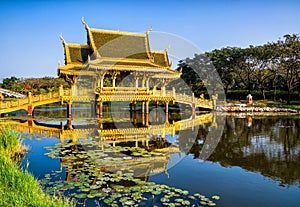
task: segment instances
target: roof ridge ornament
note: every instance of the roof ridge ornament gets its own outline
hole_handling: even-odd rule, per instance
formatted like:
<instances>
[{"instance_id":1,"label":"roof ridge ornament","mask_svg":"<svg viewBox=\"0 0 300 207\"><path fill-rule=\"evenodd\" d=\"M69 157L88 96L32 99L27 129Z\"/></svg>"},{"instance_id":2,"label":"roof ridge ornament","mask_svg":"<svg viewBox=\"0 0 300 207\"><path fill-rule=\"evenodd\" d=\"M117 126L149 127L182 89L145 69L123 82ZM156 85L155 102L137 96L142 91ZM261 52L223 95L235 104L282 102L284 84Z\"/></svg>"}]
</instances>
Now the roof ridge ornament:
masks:
<instances>
[{"instance_id":1,"label":"roof ridge ornament","mask_svg":"<svg viewBox=\"0 0 300 207\"><path fill-rule=\"evenodd\" d=\"M168 45L165 49L165 52L169 52L168 51L171 47L169 43Z\"/></svg>"},{"instance_id":2,"label":"roof ridge ornament","mask_svg":"<svg viewBox=\"0 0 300 207\"><path fill-rule=\"evenodd\" d=\"M146 33L147 35L154 29L152 28L154 27L150 26Z\"/></svg>"},{"instance_id":3,"label":"roof ridge ornament","mask_svg":"<svg viewBox=\"0 0 300 207\"><path fill-rule=\"evenodd\" d=\"M89 29L89 27L85 21L84 18L84 16L82 16L81 20L83 25L85 25L85 28L88 29Z\"/></svg>"},{"instance_id":4,"label":"roof ridge ornament","mask_svg":"<svg viewBox=\"0 0 300 207\"><path fill-rule=\"evenodd\" d=\"M62 33L60 33L59 37L63 44L67 44L66 43L62 35Z\"/></svg>"}]
</instances>

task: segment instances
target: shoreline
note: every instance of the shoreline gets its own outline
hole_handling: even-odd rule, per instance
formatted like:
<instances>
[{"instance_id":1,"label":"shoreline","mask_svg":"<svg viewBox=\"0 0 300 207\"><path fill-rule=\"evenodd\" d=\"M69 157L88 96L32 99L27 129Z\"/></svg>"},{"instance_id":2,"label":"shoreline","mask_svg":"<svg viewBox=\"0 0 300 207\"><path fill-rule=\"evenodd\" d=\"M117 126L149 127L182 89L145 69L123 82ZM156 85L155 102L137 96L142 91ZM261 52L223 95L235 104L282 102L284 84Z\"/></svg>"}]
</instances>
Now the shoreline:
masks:
<instances>
[{"instance_id":1,"label":"shoreline","mask_svg":"<svg viewBox=\"0 0 300 207\"><path fill-rule=\"evenodd\" d=\"M217 112L233 112L254 113L267 113L265 112L274 113L288 113L299 114L299 111L295 110L296 109L286 108L266 107L252 107L234 106L218 106L216 109Z\"/></svg>"}]
</instances>

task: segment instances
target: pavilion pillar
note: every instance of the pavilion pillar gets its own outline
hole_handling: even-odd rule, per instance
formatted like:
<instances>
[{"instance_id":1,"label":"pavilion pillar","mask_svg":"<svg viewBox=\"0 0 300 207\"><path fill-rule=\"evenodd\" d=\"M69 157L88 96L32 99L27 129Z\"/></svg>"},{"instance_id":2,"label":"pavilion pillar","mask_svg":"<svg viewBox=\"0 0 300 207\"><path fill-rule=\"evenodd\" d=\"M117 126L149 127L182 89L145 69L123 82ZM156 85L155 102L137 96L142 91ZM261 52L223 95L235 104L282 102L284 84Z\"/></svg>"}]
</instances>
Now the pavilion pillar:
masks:
<instances>
[{"instance_id":1,"label":"pavilion pillar","mask_svg":"<svg viewBox=\"0 0 300 207\"><path fill-rule=\"evenodd\" d=\"M135 79L135 84L136 90L138 88L139 84L138 85L139 81L138 82L139 78L139 77L136 76Z\"/></svg>"},{"instance_id":2,"label":"pavilion pillar","mask_svg":"<svg viewBox=\"0 0 300 207\"><path fill-rule=\"evenodd\" d=\"M142 125L145 125L145 117L143 112L142 115Z\"/></svg>"},{"instance_id":3,"label":"pavilion pillar","mask_svg":"<svg viewBox=\"0 0 300 207\"><path fill-rule=\"evenodd\" d=\"M192 103L192 119L195 119L195 110L196 108L195 103Z\"/></svg>"},{"instance_id":4,"label":"pavilion pillar","mask_svg":"<svg viewBox=\"0 0 300 207\"><path fill-rule=\"evenodd\" d=\"M149 126L149 114L147 112L146 115L145 120L146 118L145 125L148 126Z\"/></svg>"},{"instance_id":5,"label":"pavilion pillar","mask_svg":"<svg viewBox=\"0 0 300 207\"><path fill-rule=\"evenodd\" d=\"M166 109L165 107L166 111L165 113L166 115L166 121L168 124L168 117L169 107L168 106L169 102L166 102Z\"/></svg>"},{"instance_id":6,"label":"pavilion pillar","mask_svg":"<svg viewBox=\"0 0 300 207\"><path fill-rule=\"evenodd\" d=\"M156 108L158 108L159 104L158 100L156 103Z\"/></svg>"},{"instance_id":7,"label":"pavilion pillar","mask_svg":"<svg viewBox=\"0 0 300 207\"><path fill-rule=\"evenodd\" d=\"M133 121L135 125L137 122L136 111L134 111L133 117Z\"/></svg>"},{"instance_id":8,"label":"pavilion pillar","mask_svg":"<svg viewBox=\"0 0 300 207\"><path fill-rule=\"evenodd\" d=\"M112 87L115 88L115 83L116 77L113 77L112 80Z\"/></svg>"},{"instance_id":9,"label":"pavilion pillar","mask_svg":"<svg viewBox=\"0 0 300 207\"><path fill-rule=\"evenodd\" d=\"M99 120L99 127L101 131L103 128L103 121L101 117Z\"/></svg>"},{"instance_id":10,"label":"pavilion pillar","mask_svg":"<svg viewBox=\"0 0 300 207\"><path fill-rule=\"evenodd\" d=\"M72 101L68 101L70 102L67 102L67 118L72 118Z\"/></svg>"},{"instance_id":11,"label":"pavilion pillar","mask_svg":"<svg viewBox=\"0 0 300 207\"><path fill-rule=\"evenodd\" d=\"M164 84L161 88L161 95L162 97L166 96L166 90Z\"/></svg>"},{"instance_id":12,"label":"pavilion pillar","mask_svg":"<svg viewBox=\"0 0 300 207\"><path fill-rule=\"evenodd\" d=\"M146 88L150 89L149 88L149 78L147 78L146 81Z\"/></svg>"},{"instance_id":13,"label":"pavilion pillar","mask_svg":"<svg viewBox=\"0 0 300 207\"><path fill-rule=\"evenodd\" d=\"M146 101L146 114L149 114L149 101Z\"/></svg>"},{"instance_id":14,"label":"pavilion pillar","mask_svg":"<svg viewBox=\"0 0 300 207\"><path fill-rule=\"evenodd\" d=\"M103 112L103 102L101 101L99 102L98 103L97 109L98 108L97 110L98 114L97 115L101 118L102 118Z\"/></svg>"},{"instance_id":15,"label":"pavilion pillar","mask_svg":"<svg viewBox=\"0 0 300 207\"><path fill-rule=\"evenodd\" d=\"M77 90L76 89L76 84L72 84L71 87L71 94L72 96L76 95Z\"/></svg>"},{"instance_id":16,"label":"pavilion pillar","mask_svg":"<svg viewBox=\"0 0 300 207\"><path fill-rule=\"evenodd\" d=\"M136 101L134 101L134 112L136 112L137 106L136 105Z\"/></svg>"},{"instance_id":17,"label":"pavilion pillar","mask_svg":"<svg viewBox=\"0 0 300 207\"><path fill-rule=\"evenodd\" d=\"M168 106L169 102L164 103L166 104L165 108L165 112L168 113L169 109L168 111L169 107Z\"/></svg>"},{"instance_id":18,"label":"pavilion pillar","mask_svg":"<svg viewBox=\"0 0 300 207\"><path fill-rule=\"evenodd\" d=\"M142 86L140 87L144 88L145 86L145 79L143 77L142 82Z\"/></svg>"},{"instance_id":19,"label":"pavilion pillar","mask_svg":"<svg viewBox=\"0 0 300 207\"><path fill-rule=\"evenodd\" d=\"M145 102L143 100L142 105L142 114L144 114L145 110L144 111L145 106Z\"/></svg>"}]
</instances>

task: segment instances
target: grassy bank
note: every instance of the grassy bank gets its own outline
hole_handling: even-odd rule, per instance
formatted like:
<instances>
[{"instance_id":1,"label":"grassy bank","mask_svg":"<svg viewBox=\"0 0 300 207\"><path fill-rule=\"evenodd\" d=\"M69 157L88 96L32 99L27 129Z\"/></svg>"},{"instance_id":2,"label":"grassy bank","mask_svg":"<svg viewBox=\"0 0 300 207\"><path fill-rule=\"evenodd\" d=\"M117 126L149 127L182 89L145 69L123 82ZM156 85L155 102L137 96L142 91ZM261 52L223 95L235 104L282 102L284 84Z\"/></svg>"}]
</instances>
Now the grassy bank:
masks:
<instances>
[{"instance_id":1,"label":"grassy bank","mask_svg":"<svg viewBox=\"0 0 300 207\"><path fill-rule=\"evenodd\" d=\"M32 206L37 207L54 206L52 207L70 206L68 202L61 199L53 198L43 192L39 183L31 174L25 171L21 171L17 163L24 152L25 148L22 146L17 133L7 129L0 128L0 199L0 206L7 206L5 207L14 206Z\"/></svg>"}]
</instances>

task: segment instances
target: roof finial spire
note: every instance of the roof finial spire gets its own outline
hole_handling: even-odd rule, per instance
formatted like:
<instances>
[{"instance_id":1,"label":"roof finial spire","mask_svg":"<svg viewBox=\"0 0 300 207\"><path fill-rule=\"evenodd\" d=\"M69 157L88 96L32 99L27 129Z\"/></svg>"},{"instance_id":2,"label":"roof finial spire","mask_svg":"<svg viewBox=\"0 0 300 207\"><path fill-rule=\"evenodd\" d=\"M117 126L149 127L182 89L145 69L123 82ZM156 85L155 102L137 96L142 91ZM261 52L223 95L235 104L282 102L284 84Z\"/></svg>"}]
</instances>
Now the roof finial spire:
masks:
<instances>
[{"instance_id":1,"label":"roof finial spire","mask_svg":"<svg viewBox=\"0 0 300 207\"><path fill-rule=\"evenodd\" d=\"M60 38L60 39L64 45L66 43L62 35L62 34L61 32L59 36Z\"/></svg>"},{"instance_id":2,"label":"roof finial spire","mask_svg":"<svg viewBox=\"0 0 300 207\"><path fill-rule=\"evenodd\" d=\"M83 15L81 20L83 25L85 25L85 28L88 29L89 28L85 21Z\"/></svg>"},{"instance_id":3,"label":"roof finial spire","mask_svg":"<svg viewBox=\"0 0 300 207\"><path fill-rule=\"evenodd\" d=\"M170 48L171 47L169 43L168 45L165 49L165 50L167 53Z\"/></svg>"},{"instance_id":4,"label":"roof finial spire","mask_svg":"<svg viewBox=\"0 0 300 207\"><path fill-rule=\"evenodd\" d=\"M58 67L62 66L61 65L61 63L59 59L58 61Z\"/></svg>"},{"instance_id":5,"label":"roof finial spire","mask_svg":"<svg viewBox=\"0 0 300 207\"><path fill-rule=\"evenodd\" d=\"M147 31L146 33L148 34L152 31L153 27L151 25L150 27Z\"/></svg>"}]
</instances>

